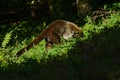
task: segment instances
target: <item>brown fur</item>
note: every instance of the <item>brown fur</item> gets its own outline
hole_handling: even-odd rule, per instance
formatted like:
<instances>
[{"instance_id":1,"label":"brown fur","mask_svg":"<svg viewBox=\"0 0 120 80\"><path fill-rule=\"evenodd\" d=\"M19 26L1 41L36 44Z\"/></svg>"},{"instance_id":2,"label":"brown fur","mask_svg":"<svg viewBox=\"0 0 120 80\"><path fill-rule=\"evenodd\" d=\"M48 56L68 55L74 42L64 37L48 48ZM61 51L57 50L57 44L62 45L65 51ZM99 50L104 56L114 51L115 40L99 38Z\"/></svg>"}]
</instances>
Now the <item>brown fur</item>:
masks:
<instances>
[{"instance_id":1,"label":"brown fur","mask_svg":"<svg viewBox=\"0 0 120 80\"><path fill-rule=\"evenodd\" d=\"M44 39L45 39L46 43L46 51L50 48L52 44L56 44L60 43L61 39L62 36L64 39L68 39L72 37L76 37L80 36L78 37L82 36L82 30L78 28L79 27L75 24L71 22L63 20L56 20L54 21L50 24L48 26L45 30L32 41L29 45L17 52L17 56L19 56L25 52L26 51L33 47L33 46L38 44L39 42L40 41ZM75 34L76 33L78 34Z\"/></svg>"}]
</instances>

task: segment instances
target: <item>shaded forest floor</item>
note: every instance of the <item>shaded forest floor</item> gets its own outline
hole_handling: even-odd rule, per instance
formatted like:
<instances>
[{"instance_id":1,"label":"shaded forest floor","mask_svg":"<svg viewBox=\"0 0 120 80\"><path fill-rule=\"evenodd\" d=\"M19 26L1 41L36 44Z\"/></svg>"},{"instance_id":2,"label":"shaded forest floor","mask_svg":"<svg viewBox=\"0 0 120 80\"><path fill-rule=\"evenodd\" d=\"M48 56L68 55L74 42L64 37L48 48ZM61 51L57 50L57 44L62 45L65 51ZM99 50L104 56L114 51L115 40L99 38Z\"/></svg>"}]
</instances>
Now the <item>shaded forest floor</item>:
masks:
<instances>
[{"instance_id":1,"label":"shaded forest floor","mask_svg":"<svg viewBox=\"0 0 120 80\"><path fill-rule=\"evenodd\" d=\"M120 31L120 27L116 27L118 26L112 28L103 30L101 33L97 34L96 34L90 39L85 40L87 41L78 41L74 46L74 48L68 51L68 55L67 57L61 56L49 56L46 60L42 59L41 59L40 63L37 59L27 58L25 60L25 62L18 64L13 62L9 64L6 68L4 67L0 67L0 80L81 80L119 80L120 78L120 35L119 37Z\"/></svg>"},{"instance_id":2,"label":"shaded forest floor","mask_svg":"<svg viewBox=\"0 0 120 80\"><path fill-rule=\"evenodd\" d=\"M18 59L14 56L9 56L9 54L12 55L26 45L35 38L33 37L37 35L44 30L48 21L44 22L42 20L41 25L37 24L36 21L29 20L28 22L23 20L16 23L16 22L11 25L1 25L0 29L2 29L0 33L0 40L1 44L0 51L0 80L120 80L120 18L120 14L112 13L114 14L110 14L105 17L102 16L98 22L93 22L89 17L85 18L87 19L85 24L84 24L82 28L84 33L84 37L80 39L75 39L73 43L68 41L69 42L63 42L62 46L63 45L67 45L62 47L59 45L54 47L53 51L51 51L51 54L47 54L47 57L43 57L41 56L42 54L41 53L44 49L44 42L43 42L24 54L19 58ZM77 20L78 24L79 24L80 20ZM69 44L66 43L71 43ZM53 53L58 53L56 54Z\"/></svg>"}]
</instances>

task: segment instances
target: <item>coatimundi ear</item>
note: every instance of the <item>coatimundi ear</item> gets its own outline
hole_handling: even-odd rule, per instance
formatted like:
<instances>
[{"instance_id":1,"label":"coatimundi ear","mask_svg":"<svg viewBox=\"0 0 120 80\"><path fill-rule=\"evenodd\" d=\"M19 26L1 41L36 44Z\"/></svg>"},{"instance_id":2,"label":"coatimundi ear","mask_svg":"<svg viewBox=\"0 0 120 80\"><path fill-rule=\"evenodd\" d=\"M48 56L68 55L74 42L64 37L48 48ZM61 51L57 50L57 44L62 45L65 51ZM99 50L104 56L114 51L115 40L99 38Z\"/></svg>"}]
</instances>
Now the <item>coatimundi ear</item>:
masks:
<instances>
[{"instance_id":1,"label":"coatimundi ear","mask_svg":"<svg viewBox=\"0 0 120 80\"><path fill-rule=\"evenodd\" d=\"M83 37L84 34L81 27L79 30L79 37Z\"/></svg>"}]
</instances>

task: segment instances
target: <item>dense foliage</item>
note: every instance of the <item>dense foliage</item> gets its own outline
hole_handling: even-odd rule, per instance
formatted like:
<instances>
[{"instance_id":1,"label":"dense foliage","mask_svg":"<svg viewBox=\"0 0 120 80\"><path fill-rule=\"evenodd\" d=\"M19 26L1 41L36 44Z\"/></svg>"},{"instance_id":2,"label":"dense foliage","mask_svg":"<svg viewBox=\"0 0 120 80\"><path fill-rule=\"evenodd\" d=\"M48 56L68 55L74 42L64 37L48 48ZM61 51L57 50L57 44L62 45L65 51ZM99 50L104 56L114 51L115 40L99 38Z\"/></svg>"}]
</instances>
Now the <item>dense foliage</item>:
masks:
<instances>
[{"instance_id":1,"label":"dense foliage","mask_svg":"<svg viewBox=\"0 0 120 80\"><path fill-rule=\"evenodd\" d=\"M119 80L120 78L120 4L119 2L115 3L110 4L112 5L105 4L98 9L94 11L91 11L91 14L87 15L82 21L80 17L72 13L69 15L74 15L72 16L65 16L69 14L67 14L61 17L57 14L62 10L64 6L60 7L58 6L60 2L59 2L54 5L58 7L58 9L53 17L48 16L44 17L41 19L32 18L29 16L23 18L16 21L11 21L8 23L1 21L0 28L1 29L0 34L0 80L81 80ZM28 51L26 51L23 55L18 58L16 57L15 53L30 43L36 36L41 33L51 21L60 18L72 21L82 27L83 33L84 31L84 35L82 38L72 39L68 40L70 41L66 41L62 40L62 43L59 45L54 45L52 49L46 54L44 54L45 46L45 40L41 41L38 45ZM22 3L22 1L20 2L16 2L19 1L20 0L16 0L16 1L15 5L17 3ZM8 6L13 6L13 5L12 1ZM67 9L69 5L65 8ZM30 3L30 1L27 2Z\"/></svg>"}]
</instances>

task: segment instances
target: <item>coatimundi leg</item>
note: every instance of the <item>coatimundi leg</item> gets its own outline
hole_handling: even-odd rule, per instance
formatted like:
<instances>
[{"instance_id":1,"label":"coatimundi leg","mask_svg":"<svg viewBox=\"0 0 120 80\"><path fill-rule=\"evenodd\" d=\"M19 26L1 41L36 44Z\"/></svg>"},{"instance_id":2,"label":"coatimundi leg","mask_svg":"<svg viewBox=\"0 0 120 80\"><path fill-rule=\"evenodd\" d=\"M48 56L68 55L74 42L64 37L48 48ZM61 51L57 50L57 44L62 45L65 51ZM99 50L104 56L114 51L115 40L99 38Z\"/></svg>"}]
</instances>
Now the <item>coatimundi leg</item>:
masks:
<instances>
[{"instance_id":1,"label":"coatimundi leg","mask_svg":"<svg viewBox=\"0 0 120 80\"><path fill-rule=\"evenodd\" d=\"M48 34L46 38L45 37L46 45L45 50L46 48L45 52L49 52L48 51L52 46L53 44L57 44L61 42L61 40L59 34L55 32L51 32L50 34L49 32L49 36Z\"/></svg>"}]
</instances>

